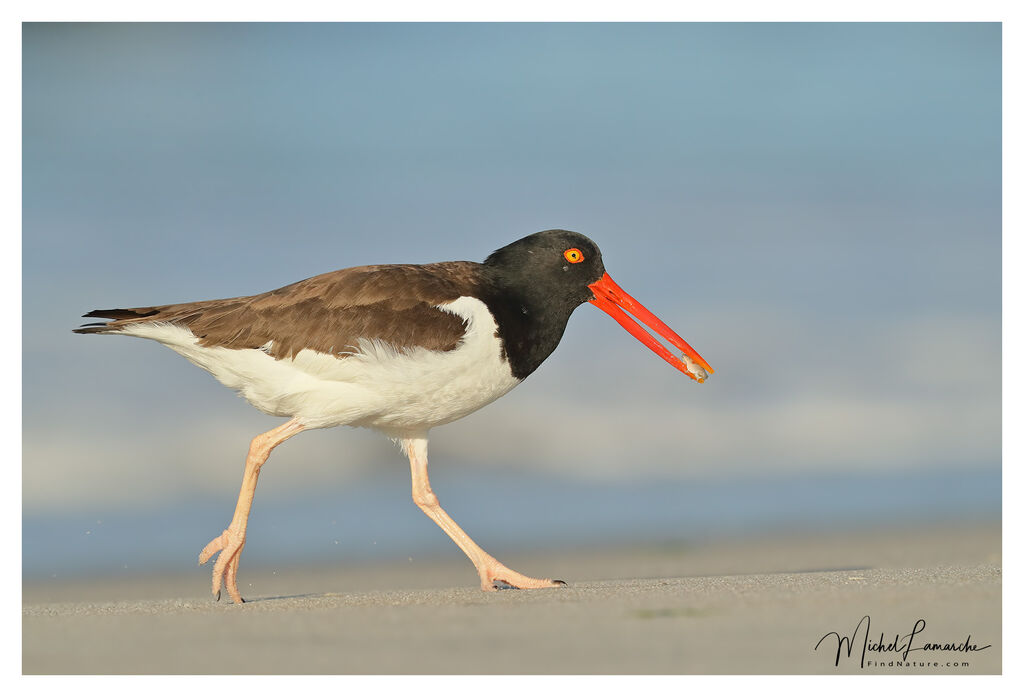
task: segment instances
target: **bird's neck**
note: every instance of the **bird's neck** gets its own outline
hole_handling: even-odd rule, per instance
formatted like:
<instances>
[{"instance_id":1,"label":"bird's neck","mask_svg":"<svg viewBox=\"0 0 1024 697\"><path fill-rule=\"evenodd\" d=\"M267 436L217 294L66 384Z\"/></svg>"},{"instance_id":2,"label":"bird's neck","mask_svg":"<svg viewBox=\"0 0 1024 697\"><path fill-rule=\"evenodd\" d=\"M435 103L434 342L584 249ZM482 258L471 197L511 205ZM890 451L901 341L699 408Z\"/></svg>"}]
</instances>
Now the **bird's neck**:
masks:
<instances>
[{"instance_id":1,"label":"bird's neck","mask_svg":"<svg viewBox=\"0 0 1024 697\"><path fill-rule=\"evenodd\" d=\"M482 296L495 318L498 328L498 335L502 342L513 376L521 380L533 372L553 351L559 343L571 314L578 304L568 304L529 284L503 282L499 273L483 290Z\"/></svg>"}]
</instances>

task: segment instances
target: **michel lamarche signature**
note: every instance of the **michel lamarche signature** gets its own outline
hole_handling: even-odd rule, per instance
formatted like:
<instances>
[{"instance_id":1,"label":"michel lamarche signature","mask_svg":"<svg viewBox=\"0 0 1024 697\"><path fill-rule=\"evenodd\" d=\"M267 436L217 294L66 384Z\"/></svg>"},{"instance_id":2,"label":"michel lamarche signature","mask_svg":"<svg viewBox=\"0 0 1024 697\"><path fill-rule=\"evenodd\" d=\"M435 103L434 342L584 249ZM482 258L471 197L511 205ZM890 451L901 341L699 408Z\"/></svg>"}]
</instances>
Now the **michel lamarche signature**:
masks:
<instances>
[{"instance_id":1,"label":"michel lamarche signature","mask_svg":"<svg viewBox=\"0 0 1024 697\"><path fill-rule=\"evenodd\" d=\"M854 648L859 637L860 659L860 667L864 668L869 652L881 654L891 653L902 655L902 659L905 663L912 652L954 652L967 653L983 651L992 645L978 646L969 634L962 642L925 642L922 635L926 625L925 619L918 619L909 634L902 636L898 634L888 641L884 633L880 633L877 638L871 637L871 618L866 614L856 626L852 634L845 637L834 631L824 635L815 646L815 652L824 644L827 649L832 643L825 640L835 638L835 665L838 666L845 650L845 654L848 659L853 657ZM863 636L859 636L863 627Z\"/></svg>"}]
</instances>

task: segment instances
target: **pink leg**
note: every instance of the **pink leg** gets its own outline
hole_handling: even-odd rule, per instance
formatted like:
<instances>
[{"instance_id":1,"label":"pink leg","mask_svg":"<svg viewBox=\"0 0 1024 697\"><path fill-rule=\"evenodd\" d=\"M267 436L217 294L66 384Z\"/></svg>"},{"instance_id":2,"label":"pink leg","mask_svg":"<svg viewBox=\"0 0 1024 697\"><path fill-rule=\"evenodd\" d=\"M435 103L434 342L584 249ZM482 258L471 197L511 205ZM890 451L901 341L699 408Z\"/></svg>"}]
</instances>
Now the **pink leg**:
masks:
<instances>
[{"instance_id":1,"label":"pink leg","mask_svg":"<svg viewBox=\"0 0 1024 697\"><path fill-rule=\"evenodd\" d=\"M276 446L305 429L304 425L292 420L253 439L247 456L242 485L234 515L228 528L219 536L206 545L199 556L199 564L205 564L214 554L219 553L212 575L212 593L219 601L222 582L235 604L244 602L238 590L237 577L240 556L245 543L247 523L255 492L260 469Z\"/></svg>"},{"instance_id":2,"label":"pink leg","mask_svg":"<svg viewBox=\"0 0 1024 697\"><path fill-rule=\"evenodd\" d=\"M472 561L480 577L482 590L491 591L506 586L522 589L546 588L566 585L563 581L557 580L531 578L510 569L488 554L473 541L451 518L441 507L437 498L430 486L427 469L427 438L403 439L402 444L409 456L412 475L412 496L414 501L434 522L438 524Z\"/></svg>"}]
</instances>

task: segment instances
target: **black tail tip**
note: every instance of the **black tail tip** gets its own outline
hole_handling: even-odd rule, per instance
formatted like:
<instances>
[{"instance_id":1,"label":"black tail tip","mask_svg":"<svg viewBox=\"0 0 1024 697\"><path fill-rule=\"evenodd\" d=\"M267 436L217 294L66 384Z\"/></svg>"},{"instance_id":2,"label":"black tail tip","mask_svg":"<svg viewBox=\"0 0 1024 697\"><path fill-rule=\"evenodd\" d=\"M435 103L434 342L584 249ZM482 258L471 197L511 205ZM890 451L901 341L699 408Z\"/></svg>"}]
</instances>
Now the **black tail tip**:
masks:
<instances>
[{"instance_id":1,"label":"black tail tip","mask_svg":"<svg viewBox=\"0 0 1024 697\"><path fill-rule=\"evenodd\" d=\"M96 333L103 333L111 331L111 324L118 321L140 319L153 316L159 313L159 309L153 308L117 308L119 309L93 310L81 316L85 318L104 318L112 321L86 324L71 331L75 333L85 334Z\"/></svg>"},{"instance_id":2,"label":"black tail tip","mask_svg":"<svg viewBox=\"0 0 1024 697\"><path fill-rule=\"evenodd\" d=\"M143 308L129 309L117 308L119 309L97 310L91 311L82 316L85 318L104 318L114 320L138 319L152 316L158 314L159 310L152 308Z\"/></svg>"},{"instance_id":3,"label":"black tail tip","mask_svg":"<svg viewBox=\"0 0 1024 697\"><path fill-rule=\"evenodd\" d=\"M83 334L102 333L108 330L108 323L94 323L83 325L78 328L72 329L73 333Z\"/></svg>"}]
</instances>

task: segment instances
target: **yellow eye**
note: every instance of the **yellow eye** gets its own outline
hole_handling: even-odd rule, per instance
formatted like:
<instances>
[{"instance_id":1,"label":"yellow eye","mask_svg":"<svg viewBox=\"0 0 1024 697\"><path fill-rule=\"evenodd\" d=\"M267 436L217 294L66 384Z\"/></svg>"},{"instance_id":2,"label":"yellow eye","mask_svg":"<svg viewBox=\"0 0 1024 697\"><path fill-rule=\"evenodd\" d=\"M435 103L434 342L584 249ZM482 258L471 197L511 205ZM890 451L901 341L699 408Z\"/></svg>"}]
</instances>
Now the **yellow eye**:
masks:
<instances>
[{"instance_id":1,"label":"yellow eye","mask_svg":"<svg viewBox=\"0 0 1024 697\"><path fill-rule=\"evenodd\" d=\"M563 253L564 258L571 263L575 264L583 261L584 259L583 253L577 248L570 248Z\"/></svg>"}]
</instances>

